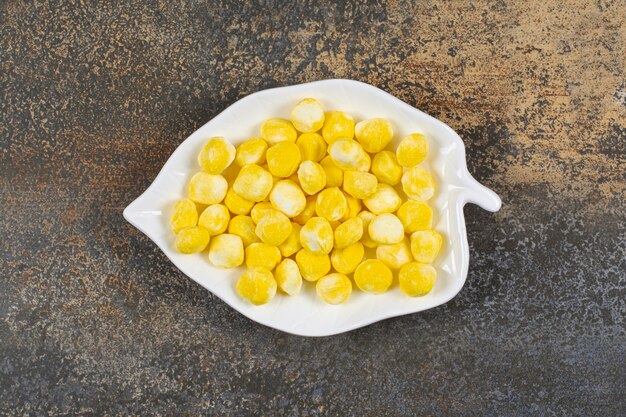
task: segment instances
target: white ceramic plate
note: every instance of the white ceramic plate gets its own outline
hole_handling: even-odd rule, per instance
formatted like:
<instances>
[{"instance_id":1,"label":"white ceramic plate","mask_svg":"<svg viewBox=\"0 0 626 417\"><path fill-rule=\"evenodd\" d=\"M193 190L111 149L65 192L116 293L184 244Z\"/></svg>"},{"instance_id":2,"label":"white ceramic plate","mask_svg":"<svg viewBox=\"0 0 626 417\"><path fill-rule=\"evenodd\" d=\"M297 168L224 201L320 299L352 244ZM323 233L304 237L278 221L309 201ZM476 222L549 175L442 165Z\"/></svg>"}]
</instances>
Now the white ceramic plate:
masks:
<instances>
[{"instance_id":1,"label":"white ceramic plate","mask_svg":"<svg viewBox=\"0 0 626 417\"><path fill-rule=\"evenodd\" d=\"M298 335L313 336L327 336L352 330L387 318L421 311L446 303L458 293L464 284L468 270L469 254L463 211L464 203L471 202L493 212L499 210L501 202L498 196L472 178L466 167L464 144L458 135L445 124L375 87L357 81L336 79L266 90L252 94L236 102L191 135L176 149L148 189L124 210L124 218L156 243L170 260L185 274L249 318L267 326ZM243 268L224 270L210 266L206 252L187 256L176 252L173 246L174 237L168 224L174 203L187 195L188 180L199 168L196 157L199 151L208 138L222 135L236 145L251 137L260 135L260 124L268 117L289 117L290 110L300 99L310 96L319 100L327 110L339 109L350 113L357 121L374 117L384 117L390 120L395 130L393 148L407 134L417 132L425 134L429 141L429 156L423 165L432 171L436 186L436 196L430 202L435 214L433 228L444 235L444 246L434 265L439 273L433 290L427 296L412 298L401 293L396 282L388 292L380 295L372 295L355 289L347 301L337 306L328 305L317 296L313 284L305 282L299 295L291 298L279 292L271 302L262 306L253 306L235 293L235 283Z\"/></svg>"}]
</instances>

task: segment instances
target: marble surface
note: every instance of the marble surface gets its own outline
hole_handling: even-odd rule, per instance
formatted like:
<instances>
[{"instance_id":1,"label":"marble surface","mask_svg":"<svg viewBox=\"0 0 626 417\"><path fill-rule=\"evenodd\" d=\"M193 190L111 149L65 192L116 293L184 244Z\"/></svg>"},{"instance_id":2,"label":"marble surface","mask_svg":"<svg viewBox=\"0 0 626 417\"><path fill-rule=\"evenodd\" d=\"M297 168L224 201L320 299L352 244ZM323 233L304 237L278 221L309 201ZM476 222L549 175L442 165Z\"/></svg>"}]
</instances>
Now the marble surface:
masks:
<instances>
[{"instance_id":1,"label":"marble surface","mask_svg":"<svg viewBox=\"0 0 626 417\"><path fill-rule=\"evenodd\" d=\"M366 416L463 415L492 416L550 415L617 416L626 410L626 121L626 22L623 1L444 1L341 3L259 1L255 2L149 1L125 3L3 1L0 5L0 237L0 415L222 415ZM370 83L447 122L466 142L470 173L502 196L503 208L494 215L471 205L465 208L472 261L466 286L452 302L427 312L388 320L339 336L315 339L291 336L252 323L181 274L148 239L122 219L122 209L148 186L179 142L238 98L262 89L327 78L350 78Z\"/></svg>"}]
</instances>

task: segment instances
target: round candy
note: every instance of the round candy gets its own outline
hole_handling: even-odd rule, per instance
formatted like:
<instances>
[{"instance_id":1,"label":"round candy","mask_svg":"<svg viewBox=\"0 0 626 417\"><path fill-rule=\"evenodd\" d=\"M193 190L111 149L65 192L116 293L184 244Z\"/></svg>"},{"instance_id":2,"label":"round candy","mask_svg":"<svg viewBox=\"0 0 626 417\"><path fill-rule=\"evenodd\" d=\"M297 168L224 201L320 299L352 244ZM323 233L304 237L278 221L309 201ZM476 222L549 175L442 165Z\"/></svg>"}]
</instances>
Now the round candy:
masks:
<instances>
[{"instance_id":1,"label":"round candy","mask_svg":"<svg viewBox=\"0 0 626 417\"><path fill-rule=\"evenodd\" d=\"M238 195L231 186L228 190L224 200L224 203L229 210L234 214L245 215L249 214L251 210L255 203L252 201L247 200Z\"/></svg>"},{"instance_id":2,"label":"round candy","mask_svg":"<svg viewBox=\"0 0 626 417\"><path fill-rule=\"evenodd\" d=\"M443 240L442 236L438 232L431 230L424 230L420 231L417 231L411 234L410 239L411 252L415 261L427 264L433 262L437 256L441 248Z\"/></svg>"},{"instance_id":3,"label":"round candy","mask_svg":"<svg viewBox=\"0 0 626 417\"><path fill-rule=\"evenodd\" d=\"M355 123L353 118L347 113L339 111L332 111L325 114L325 120L322 129L322 135L326 143L330 144L338 138L345 138L352 139L354 136L354 129Z\"/></svg>"},{"instance_id":4,"label":"round candy","mask_svg":"<svg viewBox=\"0 0 626 417\"><path fill-rule=\"evenodd\" d=\"M275 184L270 194L270 202L274 208L282 212L289 217L294 217L302 212L306 205L306 198L301 188L297 184L290 180L281 180Z\"/></svg>"},{"instance_id":5,"label":"round candy","mask_svg":"<svg viewBox=\"0 0 626 417\"><path fill-rule=\"evenodd\" d=\"M175 234L186 227L197 226L198 214L196 205L191 199L182 199L177 202L174 207L171 219L171 225L172 229Z\"/></svg>"},{"instance_id":6,"label":"round candy","mask_svg":"<svg viewBox=\"0 0 626 417\"><path fill-rule=\"evenodd\" d=\"M369 171L371 164L371 159L359 143L351 139L338 138L329 145L328 152L336 166L344 170L354 170L366 172Z\"/></svg>"},{"instance_id":7,"label":"round candy","mask_svg":"<svg viewBox=\"0 0 626 417\"><path fill-rule=\"evenodd\" d=\"M404 265L399 272L399 285L401 290L408 295L413 297L425 295L431 291L434 285L437 273L435 269L431 265L423 264L416 262L412 262Z\"/></svg>"},{"instance_id":8,"label":"round candy","mask_svg":"<svg viewBox=\"0 0 626 417\"><path fill-rule=\"evenodd\" d=\"M262 165L265 161L265 154L268 148L267 142L261 138L251 138L238 146L236 150L235 161L238 166L242 167L246 165L253 164Z\"/></svg>"},{"instance_id":9,"label":"round candy","mask_svg":"<svg viewBox=\"0 0 626 417\"><path fill-rule=\"evenodd\" d=\"M239 215L231 218L228 228L228 233L233 234L239 236L242 240L243 245L246 247L251 244L257 242L261 242L255 232L256 225L250 216Z\"/></svg>"},{"instance_id":10,"label":"round candy","mask_svg":"<svg viewBox=\"0 0 626 417\"><path fill-rule=\"evenodd\" d=\"M354 273L354 279L357 287L363 291L375 294L383 293L388 290L392 282L393 276L391 271L382 261L375 259L368 259L360 264L356 269Z\"/></svg>"},{"instance_id":11,"label":"round candy","mask_svg":"<svg viewBox=\"0 0 626 417\"><path fill-rule=\"evenodd\" d=\"M209 249L209 259L213 265L223 268L233 268L242 264L244 260L244 253L243 242L239 236L232 234L222 234L213 237L210 242Z\"/></svg>"},{"instance_id":12,"label":"round candy","mask_svg":"<svg viewBox=\"0 0 626 417\"><path fill-rule=\"evenodd\" d=\"M388 213L384 213L377 216L370 222L368 229L370 237L376 242L384 244L392 244L399 243L404 237L404 229L401 222L394 214Z\"/></svg>"},{"instance_id":13,"label":"round candy","mask_svg":"<svg viewBox=\"0 0 626 417\"><path fill-rule=\"evenodd\" d=\"M270 118L264 122L261 128L261 136L271 145L281 142L290 142L295 143L297 136L297 132L291 122L287 120L279 118Z\"/></svg>"},{"instance_id":14,"label":"round candy","mask_svg":"<svg viewBox=\"0 0 626 417\"><path fill-rule=\"evenodd\" d=\"M379 182L391 185L395 185L399 183L403 173L402 166L398 163L396 155L392 152L388 151L383 151L378 153L373 157L371 169L372 173L376 176Z\"/></svg>"},{"instance_id":15,"label":"round candy","mask_svg":"<svg viewBox=\"0 0 626 417\"><path fill-rule=\"evenodd\" d=\"M189 186L189 195L191 200L197 203L209 205L219 203L223 200L226 194L228 187L226 179L220 175L215 175L204 172L198 172L191 178Z\"/></svg>"},{"instance_id":16,"label":"round candy","mask_svg":"<svg viewBox=\"0 0 626 417\"><path fill-rule=\"evenodd\" d=\"M288 237L292 230L292 225L287 216L278 210L272 210L267 212L261 219L257 225L255 231L261 240L266 243L273 246L277 246L284 242Z\"/></svg>"},{"instance_id":17,"label":"round candy","mask_svg":"<svg viewBox=\"0 0 626 417\"><path fill-rule=\"evenodd\" d=\"M247 200L255 202L263 201L269 194L273 185L273 179L272 174L256 164L251 164L243 167L239 172L233 184L233 190L241 197Z\"/></svg>"},{"instance_id":18,"label":"round candy","mask_svg":"<svg viewBox=\"0 0 626 417\"><path fill-rule=\"evenodd\" d=\"M314 162L319 162L326 155L327 145L321 135L317 133L303 133L297 139L296 143L300 150L303 161L310 160Z\"/></svg>"},{"instance_id":19,"label":"round candy","mask_svg":"<svg viewBox=\"0 0 626 417\"><path fill-rule=\"evenodd\" d=\"M363 222L361 218L357 217L354 217L340 224L334 231L335 241L335 248L344 248L357 242L361 239L363 232Z\"/></svg>"},{"instance_id":20,"label":"round candy","mask_svg":"<svg viewBox=\"0 0 626 417\"><path fill-rule=\"evenodd\" d=\"M296 261L303 278L308 281L313 282L327 274L330 270L331 264L329 256L325 254L318 255L311 252L304 248L303 248L296 253Z\"/></svg>"},{"instance_id":21,"label":"round candy","mask_svg":"<svg viewBox=\"0 0 626 417\"><path fill-rule=\"evenodd\" d=\"M428 152L428 143L423 134L414 133L409 135L402 139L396 150L396 152L398 163L404 167L413 167L424 161Z\"/></svg>"},{"instance_id":22,"label":"round candy","mask_svg":"<svg viewBox=\"0 0 626 417\"><path fill-rule=\"evenodd\" d=\"M389 121L382 118L375 118L362 121L356 124L355 129L356 138L366 151L370 153L374 153L382 151L389 143L393 136L393 130Z\"/></svg>"},{"instance_id":23,"label":"round candy","mask_svg":"<svg viewBox=\"0 0 626 417\"><path fill-rule=\"evenodd\" d=\"M363 199L372 195L377 189L378 182L376 176L367 172L353 171L347 171L344 173L343 188L345 192L358 199Z\"/></svg>"},{"instance_id":24,"label":"round candy","mask_svg":"<svg viewBox=\"0 0 626 417\"><path fill-rule=\"evenodd\" d=\"M410 200L403 203L397 212L397 216L401 221L404 227L406 233L412 233L419 230L427 230L432 228L432 223L433 213L431 208L425 203L418 201L414 201Z\"/></svg>"},{"instance_id":25,"label":"round candy","mask_svg":"<svg viewBox=\"0 0 626 417\"><path fill-rule=\"evenodd\" d=\"M381 245L376 248L376 257L392 269L398 269L413 260L408 240L405 236L402 241L395 244Z\"/></svg>"},{"instance_id":26,"label":"round candy","mask_svg":"<svg viewBox=\"0 0 626 417\"><path fill-rule=\"evenodd\" d=\"M416 200L427 201L434 195L434 184L430 172L420 166L416 166L408 169L402 176L402 186L404 191L408 197Z\"/></svg>"},{"instance_id":27,"label":"round candy","mask_svg":"<svg viewBox=\"0 0 626 417\"><path fill-rule=\"evenodd\" d=\"M253 243L245 248L245 263L248 268L261 267L271 271L274 269L281 259L281 253L277 247L268 245L262 242Z\"/></svg>"},{"instance_id":28,"label":"round candy","mask_svg":"<svg viewBox=\"0 0 626 417\"><path fill-rule=\"evenodd\" d=\"M293 259L285 259L276 267L275 274L275 278L280 289L289 295L297 295L301 289L302 283L302 277L297 264Z\"/></svg>"},{"instance_id":29,"label":"round candy","mask_svg":"<svg viewBox=\"0 0 626 417\"><path fill-rule=\"evenodd\" d=\"M333 230L327 219L320 217L311 217L300 230L300 241L302 246L311 252L318 255L327 254L332 250L334 241Z\"/></svg>"},{"instance_id":30,"label":"round candy","mask_svg":"<svg viewBox=\"0 0 626 417\"><path fill-rule=\"evenodd\" d=\"M301 163L297 173L299 182L302 188L306 194L311 195L315 194L323 189L326 185L326 173L323 167L319 164L310 160L306 160Z\"/></svg>"},{"instance_id":31,"label":"round candy","mask_svg":"<svg viewBox=\"0 0 626 417\"><path fill-rule=\"evenodd\" d=\"M401 205L402 201L396 190L392 187L386 184L379 183L375 192L371 195L363 200L364 205L374 214L391 213L396 211Z\"/></svg>"},{"instance_id":32,"label":"round candy","mask_svg":"<svg viewBox=\"0 0 626 417\"><path fill-rule=\"evenodd\" d=\"M234 146L232 144L222 137L213 137L203 147L198 156L198 161L201 167L207 172L211 174L220 174L232 163L235 158L236 151Z\"/></svg>"},{"instance_id":33,"label":"round candy","mask_svg":"<svg viewBox=\"0 0 626 417\"><path fill-rule=\"evenodd\" d=\"M242 274L236 285L236 290L241 296L249 301L253 304L258 305L266 304L268 302L275 296L277 288L277 284L271 272L263 268L252 268L254 269L249 269Z\"/></svg>"},{"instance_id":34,"label":"round candy","mask_svg":"<svg viewBox=\"0 0 626 417\"><path fill-rule=\"evenodd\" d=\"M176 234L175 243L175 248L180 252L184 254L190 254L199 252L205 249L210 239L209 233L205 228L198 226L192 226L183 229Z\"/></svg>"},{"instance_id":35,"label":"round candy","mask_svg":"<svg viewBox=\"0 0 626 417\"><path fill-rule=\"evenodd\" d=\"M272 175L282 178L287 178L294 174L298 168L301 161L301 154L297 144L290 142L280 142L270 147L266 153L268 168Z\"/></svg>"},{"instance_id":36,"label":"round candy","mask_svg":"<svg viewBox=\"0 0 626 417\"><path fill-rule=\"evenodd\" d=\"M350 280L346 275L339 273L332 273L319 279L316 284L316 292L323 300L329 304L335 305L340 304L347 300L352 291L352 284Z\"/></svg>"},{"instance_id":37,"label":"round candy","mask_svg":"<svg viewBox=\"0 0 626 417\"><path fill-rule=\"evenodd\" d=\"M336 221L341 219L348 209L347 205L347 201L344 195L338 187L332 187L323 190L317 195L315 211L317 215L325 218L331 221Z\"/></svg>"},{"instance_id":38,"label":"round candy","mask_svg":"<svg viewBox=\"0 0 626 417\"><path fill-rule=\"evenodd\" d=\"M315 132L323 126L325 118L323 109L320 103L316 100L312 98L305 98L298 103L291 111L291 121L296 129L301 132L307 133L310 132Z\"/></svg>"},{"instance_id":39,"label":"round candy","mask_svg":"<svg viewBox=\"0 0 626 417\"><path fill-rule=\"evenodd\" d=\"M356 242L342 249L337 248L333 249L331 256L331 262L333 267L339 272L345 274L349 274L353 272L362 261L364 254L364 248L362 242Z\"/></svg>"},{"instance_id":40,"label":"round candy","mask_svg":"<svg viewBox=\"0 0 626 417\"><path fill-rule=\"evenodd\" d=\"M205 209L200 216L198 221L198 225L203 227L208 230L210 235L214 236L225 232L228 227L230 219L230 214L226 206L219 204L214 204L205 208Z\"/></svg>"}]
</instances>

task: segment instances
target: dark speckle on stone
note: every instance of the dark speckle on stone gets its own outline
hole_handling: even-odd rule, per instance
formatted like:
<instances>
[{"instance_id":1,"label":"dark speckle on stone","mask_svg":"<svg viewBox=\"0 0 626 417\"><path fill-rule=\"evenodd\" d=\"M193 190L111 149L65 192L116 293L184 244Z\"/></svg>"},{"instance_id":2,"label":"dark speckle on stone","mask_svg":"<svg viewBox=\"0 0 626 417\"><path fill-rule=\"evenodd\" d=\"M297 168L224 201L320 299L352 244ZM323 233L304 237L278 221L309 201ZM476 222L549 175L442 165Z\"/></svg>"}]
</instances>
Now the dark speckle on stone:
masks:
<instances>
[{"instance_id":1,"label":"dark speckle on stone","mask_svg":"<svg viewBox=\"0 0 626 417\"><path fill-rule=\"evenodd\" d=\"M207 2L202 0L115 2L25 2L7 0L0 5L0 415L413 416L619 416L626 410L626 178L624 60L626 18L623 2L610 0L561 2L540 1L404 2ZM180 273L149 239L124 221L121 210L146 188L181 141L237 99L259 90L328 78L351 78L373 84L449 124L466 143L469 171L503 198L503 208L495 215L470 205L465 210L471 261L466 284L458 296L443 306L420 313L388 320L338 336L316 339L294 337L253 323Z\"/></svg>"}]
</instances>

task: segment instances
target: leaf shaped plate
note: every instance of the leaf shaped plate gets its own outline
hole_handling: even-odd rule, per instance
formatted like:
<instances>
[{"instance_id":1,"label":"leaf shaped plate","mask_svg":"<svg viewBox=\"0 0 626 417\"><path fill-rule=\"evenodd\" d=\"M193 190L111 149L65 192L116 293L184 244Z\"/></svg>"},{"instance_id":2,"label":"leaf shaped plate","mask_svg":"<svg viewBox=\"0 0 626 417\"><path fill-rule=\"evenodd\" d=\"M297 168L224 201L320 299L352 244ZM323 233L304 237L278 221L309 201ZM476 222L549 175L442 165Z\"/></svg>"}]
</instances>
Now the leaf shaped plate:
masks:
<instances>
[{"instance_id":1,"label":"leaf shaped plate","mask_svg":"<svg viewBox=\"0 0 626 417\"><path fill-rule=\"evenodd\" d=\"M124 218L155 242L172 262L185 274L249 318L264 325L294 334L308 336L325 336L345 332L388 318L417 312L435 307L452 299L463 287L468 272L469 254L463 210L465 203L470 202L492 212L498 211L502 203L495 193L478 183L469 173L466 166L464 145L460 137L447 125L373 86L352 80L332 79L260 91L239 100L193 133L176 149L148 189L124 210ZM425 134L429 141L429 155L423 165L431 171L436 184L436 195L430 202L435 214L433 228L444 236L444 244L435 264L438 274L434 289L427 296L412 298L402 294L396 282L388 292L380 295L373 295L356 290L344 304L336 306L325 304L315 293L314 285L304 282L302 291L298 296L290 297L280 293L268 304L254 307L235 292L235 284L243 268L225 270L214 267L209 263L206 252L192 255L184 255L176 252L173 246L174 236L170 229L169 221L174 203L187 195L188 179L199 170L196 157L199 151L208 138L221 135L236 145L251 137L258 136L261 123L268 117L289 117L290 110L300 99L308 97L317 98L327 110L340 109L352 115L356 121L374 117L384 117L390 120L395 130L393 147L407 134L417 132Z\"/></svg>"}]
</instances>

